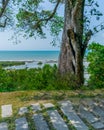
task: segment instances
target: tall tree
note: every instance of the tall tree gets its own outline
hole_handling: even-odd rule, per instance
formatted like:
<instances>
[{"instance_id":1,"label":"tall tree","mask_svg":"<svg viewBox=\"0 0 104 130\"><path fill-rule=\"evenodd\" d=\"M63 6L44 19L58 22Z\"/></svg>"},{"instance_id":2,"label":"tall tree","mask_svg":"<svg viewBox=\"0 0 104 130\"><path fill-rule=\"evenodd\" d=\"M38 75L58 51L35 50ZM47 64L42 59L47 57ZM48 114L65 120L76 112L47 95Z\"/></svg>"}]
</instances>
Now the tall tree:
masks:
<instances>
[{"instance_id":1,"label":"tall tree","mask_svg":"<svg viewBox=\"0 0 104 130\"><path fill-rule=\"evenodd\" d=\"M17 15L18 23L18 27L22 27L22 29L26 31L26 35L28 32L29 36L34 36L36 31L39 37L40 36L45 37L44 28L48 27L49 28L50 26L50 31L53 35L57 37L61 29L62 28L63 28L62 41L60 54L59 59L59 63L58 68L61 75L63 75L67 73L71 73L77 76L79 86L83 84L85 82L84 81L83 60L86 48L89 41L92 35L99 30L97 30L97 27L100 27L100 30L104 28L103 24L100 25L91 29L89 25L90 21L90 20L87 14L91 16L95 16L98 21L101 15L102 17L102 15L97 8L99 6L95 0L47 0L54 6L53 10L49 10L41 8L43 4L43 2L48 2L44 0L30 0L23 2L22 0L22 5ZM64 4L65 9L64 12L64 20L60 15L59 17L57 12L60 4ZM86 5L91 8L87 9L86 11Z\"/></svg>"}]
</instances>

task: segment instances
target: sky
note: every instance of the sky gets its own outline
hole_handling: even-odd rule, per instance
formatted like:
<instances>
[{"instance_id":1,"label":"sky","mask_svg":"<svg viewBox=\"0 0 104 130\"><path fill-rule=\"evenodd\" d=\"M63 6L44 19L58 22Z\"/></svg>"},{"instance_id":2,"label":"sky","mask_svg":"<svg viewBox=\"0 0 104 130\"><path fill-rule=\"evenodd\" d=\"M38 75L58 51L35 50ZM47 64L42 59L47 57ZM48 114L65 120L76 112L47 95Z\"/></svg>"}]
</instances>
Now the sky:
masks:
<instances>
[{"instance_id":1,"label":"sky","mask_svg":"<svg viewBox=\"0 0 104 130\"><path fill-rule=\"evenodd\" d=\"M45 39L41 39L37 37L37 39L31 38L27 39L23 38L20 38L21 42L16 44L15 42L14 44L14 40L10 40L13 34L13 32L11 31L7 31L3 32L0 32L0 50L59 50L60 48L59 49L58 45L54 47L55 46L51 46L53 45L49 43L53 40L52 39L51 36L47 36L49 37Z\"/></svg>"},{"instance_id":2,"label":"sky","mask_svg":"<svg viewBox=\"0 0 104 130\"><path fill-rule=\"evenodd\" d=\"M14 40L10 40L13 34L13 31L7 30L8 31L0 32L0 50L58 50L60 49L58 41L57 40L58 45L56 46L51 46L53 45L49 43L52 41L52 37L49 35L47 39L42 39L38 38L36 39L32 38L26 39L21 37L20 39L21 41L22 42L17 44L12 41ZM104 44L104 31L102 31L96 34L92 37L91 41L95 41L100 43L103 44ZM100 0L99 3L100 7L98 8L103 12L104 12L103 9L104 8L102 3L104 2L103 0ZM100 20L104 21L104 17ZM95 21L94 22L95 24ZM61 35L60 36L61 38Z\"/></svg>"}]
</instances>

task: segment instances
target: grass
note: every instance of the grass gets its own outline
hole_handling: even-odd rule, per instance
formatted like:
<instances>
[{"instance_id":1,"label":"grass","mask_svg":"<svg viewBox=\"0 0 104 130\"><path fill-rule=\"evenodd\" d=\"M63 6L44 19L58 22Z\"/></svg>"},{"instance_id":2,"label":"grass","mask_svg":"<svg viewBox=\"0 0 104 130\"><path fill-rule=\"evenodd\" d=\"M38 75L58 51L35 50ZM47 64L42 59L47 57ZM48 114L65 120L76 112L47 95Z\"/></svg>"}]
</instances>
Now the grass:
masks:
<instances>
[{"instance_id":1,"label":"grass","mask_svg":"<svg viewBox=\"0 0 104 130\"><path fill-rule=\"evenodd\" d=\"M0 122L7 122L9 124L9 128L10 130L14 130L15 129L15 125L14 122L17 118L25 116L28 121L30 129L33 130L35 129L35 125L32 118L31 117L33 116L33 112L29 108L30 105L38 102L39 103L42 105L43 103L48 102L54 103L55 107L61 115L66 123L68 124L68 127L72 128L74 130L74 128L67 118L67 117L64 116L59 108L59 106L57 106L57 102L61 100L70 100L74 105L74 107L78 106L79 102L84 99L86 98L89 99L97 97L100 98L104 98L104 89L98 89L94 90L70 90L50 91L24 91L6 92L0 93L0 106L3 105L12 104L13 106L13 116L9 118L1 118L0 116ZM29 110L30 111L26 114L22 116L18 115L18 111L20 107L24 107L22 106L27 106ZM51 124L49 116L47 114L45 109L43 109L42 112L45 119L46 120L47 120L49 124L50 130L53 130L52 124ZM93 130L92 126L90 130ZM87 125L90 127L90 124Z\"/></svg>"},{"instance_id":2,"label":"grass","mask_svg":"<svg viewBox=\"0 0 104 130\"><path fill-rule=\"evenodd\" d=\"M31 104L35 103L39 102L37 103L50 102L57 102L57 101L70 99L70 100L75 103L73 104L77 104L77 101L78 103L80 99L86 98L103 97L104 97L104 89L98 89L94 90L79 90L71 91L73 90L61 91L62 90L58 91L24 91L8 92L0 93L0 107L1 105L12 104L13 106L13 110L15 114L19 108L25 106L29 106Z\"/></svg>"}]
</instances>

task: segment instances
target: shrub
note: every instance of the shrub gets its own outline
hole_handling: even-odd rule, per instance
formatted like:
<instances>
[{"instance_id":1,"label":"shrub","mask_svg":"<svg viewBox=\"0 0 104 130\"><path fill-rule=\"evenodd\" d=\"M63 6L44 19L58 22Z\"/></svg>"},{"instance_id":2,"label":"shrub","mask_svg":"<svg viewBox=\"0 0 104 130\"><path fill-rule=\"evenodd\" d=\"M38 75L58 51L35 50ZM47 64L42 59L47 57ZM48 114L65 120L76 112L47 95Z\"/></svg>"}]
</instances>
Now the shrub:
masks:
<instances>
[{"instance_id":1,"label":"shrub","mask_svg":"<svg viewBox=\"0 0 104 130\"><path fill-rule=\"evenodd\" d=\"M74 76L70 74L66 74L62 76L59 75L57 68L57 67L55 64L53 67L47 64L42 68L27 69L17 70L3 70L1 67L0 72L0 90L1 92L6 91L11 91L28 90L65 90L72 89L76 88L77 84L76 82L77 80Z\"/></svg>"},{"instance_id":2,"label":"shrub","mask_svg":"<svg viewBox=\"0 0 104 130\"><path fill-rule=\"evenodd\" d=\"M104 88L104 46L99 44L100 43L94 43L90 44L88 48L89 52L87 58L87 59L90 63L88 69L88 73L90 74L90 78L88 82L89 86L93 88Z\"/></svg>"}]
</instances>

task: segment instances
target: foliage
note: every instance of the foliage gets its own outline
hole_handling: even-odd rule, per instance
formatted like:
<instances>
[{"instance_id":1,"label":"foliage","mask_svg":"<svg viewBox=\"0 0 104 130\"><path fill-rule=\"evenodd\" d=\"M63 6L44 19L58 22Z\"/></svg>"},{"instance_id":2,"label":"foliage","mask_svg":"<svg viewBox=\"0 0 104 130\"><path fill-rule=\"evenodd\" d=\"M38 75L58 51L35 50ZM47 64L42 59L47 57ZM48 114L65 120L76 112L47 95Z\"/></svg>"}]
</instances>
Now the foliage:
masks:
<instances>
[{"instance_id":1,"label":"foliage","mask_svg":"<svg viewBox=\"0 0 104 130\"><path fill-rule=\"evenodd\" d=\"M76 88L77 84L75 81L77 79L72 75L68 74L66 75L60 76L57 71L57 67L55 64L53 67L47 64L42 68L29 69L17 70L5 70L1 68L0 69L0 92L8 91L12 91L27 90L65 90L72 89Z\"/></svg>"},{"instance_id":2,"label":"foliage","mask_svg":"<svg viewBox=\"0 0 104 130\"><path fill-rule=\"evenodd\" d=\"M90 44L88 48L89 52L87 57L88 61L89 62L90 62L88 69L89 75L90 73L90 78L89 82L88 82L91 87L98 88L104 88L104 46L99 44L100 43L96 43L92 42L94 43Z\"/></svg>"},{"instance_id":3,"label":"foliage","mask_svg":"<svg viewBox=\"0 0 104 130\"><path fill-rule=\"evenodd\" d=\"M6 28L9 27L10 28L11 27L12 29L15 22L14 16L14 12L13 1L7 0L3 0L1 1L0 2L0 30L4 30L5 28L6 26Z\"/></svg>"},{"instance_id":4,"label":"foliage","mask_svg":"<svg viewBox=\"0 0 104 130\"><path fill-rule=\"evenodd\" d=\"M50 33L53 37L53 41L55 44L55 41L57 38L59 34L62 30L64 23L64 15L62 16L63 13L60 15L59 11L58 13L59 5L65 4L65 1L61 0L47 0L49 1L43 0L31 0L25 1L21 0L17 0L18 8L19 8L18 12L16 16L18 21L17 26L18 28L19 26L20 30L25 31L25 35L23 36L30 37L34 37L36 38L38 36L42 38L46 38L46 33L45 35L46 27L49 31L50 29ZM100 24L96 26L95 24L92 29L91 25L91 21L92 23L94 19L99 20L100 20L100 17L104 15L99 11L99 5L96 0L86 0L83 8L85 8L83 14L84 14L83 19L83 21L80 21L84 28L84 34L82 35L86 36L87 32L90 30L94 33L92 34L99 32L99 31L104 29L103 21L101 24ZM74 7L76 3L76 1L73 1L72 2ZM47 6L48 4L50 8L46 8L48 7L44 6L45 5L46 2ZM60 7L63 8L63 7L64 6Z\"/></svg>"},{"instance_id":5,"label":"foliage","mask_svg":"<svg viewBox=\"0 0 104 130\"><path fill-rule=\"evenodd\" d=\"M89 29L92 30L93 34L94 34L104 29L104 25L103 22L99 24L98 22L98 25L94 25L93 21L94 20L99 21L101 17L102 16L104 15L100 12L99 7L99 5L97 1L95 0L86 0L85 6L86 4L85 9L84 15L85 13L84 18L84 29L85 35L87 31L88 33ZM92 28L92 23L94 26Z\"/></svg>"},{"instance_id":6,"label":"foliage","mask_svg":"<svg viewBox=\"0 0 104 130\"><path fill-rule=\"evenodd\" d=\"M4 67L16 65L21 65L25 64L25 61L0 61L0 66Z\"/></svg>"},{"instance_id":7,"label":"foliage","mask_svg":"<svg viewBox=\"0 0 104 130\"><path fill-rule=\"evenodd\" d=\"M46 30L46 25L48 25L48 28L47 29L50 30L51 35L52 35L56 38L59 34L59 33L61 30L63 26L63 18L57 14L56 10L50 9L46 9L46 7L44 5L45 1L50 7L50 4L52 4L52 6L56 4L58 2L51 0L47 1L41 0L34 0L22 1L23 0L19 1L20 3L18 14L16 16L18 21L17 26L18 28L22 28L19 30L25 31L25 35L23 36L29 37L27 36L31 37L35 37L36 38L38 36L42 38L46 38L46 34L45 32Z\"/></svg>"}]
</instances>

